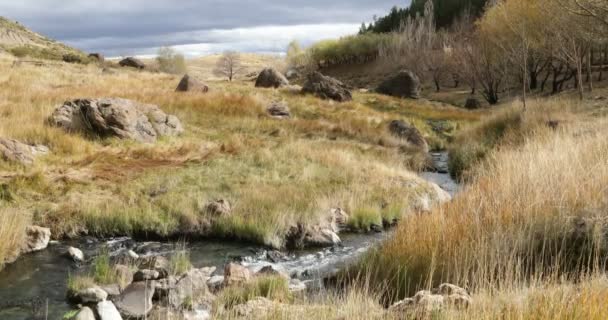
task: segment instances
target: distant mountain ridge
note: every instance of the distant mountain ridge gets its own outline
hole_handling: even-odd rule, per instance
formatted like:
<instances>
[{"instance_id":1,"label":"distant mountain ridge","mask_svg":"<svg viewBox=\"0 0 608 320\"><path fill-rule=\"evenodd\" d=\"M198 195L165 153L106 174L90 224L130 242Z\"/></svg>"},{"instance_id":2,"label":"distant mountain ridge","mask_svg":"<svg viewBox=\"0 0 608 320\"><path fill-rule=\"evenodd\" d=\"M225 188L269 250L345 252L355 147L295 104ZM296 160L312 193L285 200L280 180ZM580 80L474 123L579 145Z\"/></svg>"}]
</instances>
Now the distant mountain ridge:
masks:
<instances>
[{"instance_id":1,"label":"distant mountain ridge","mask_svg":"<svg viewBox=\"0 0 608 320\"><path fill-rule=\"evenodd\" d=\"M12 21L4 17L0 16L0 48L5 50L17 56L28 56L36 58L56 59L59 60L65 55L85 55L82 51L76 49L32 31L17 22Z\"/></svg>"}]
</instances>

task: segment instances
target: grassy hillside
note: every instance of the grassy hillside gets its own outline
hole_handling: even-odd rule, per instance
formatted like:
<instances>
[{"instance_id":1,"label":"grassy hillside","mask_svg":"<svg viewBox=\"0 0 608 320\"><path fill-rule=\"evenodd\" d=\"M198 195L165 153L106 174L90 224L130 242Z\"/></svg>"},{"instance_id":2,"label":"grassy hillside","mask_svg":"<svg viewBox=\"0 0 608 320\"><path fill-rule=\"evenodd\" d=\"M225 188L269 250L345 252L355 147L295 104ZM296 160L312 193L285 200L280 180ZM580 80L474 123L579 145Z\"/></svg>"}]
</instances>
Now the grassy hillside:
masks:
<instances>
[{"instance_id":1,"label":"grassy hillside","mask_svg":"<svg viewBox=\"0 0 608 320\"><path fill-rule=\"evenodd\" d=\"M0 16L0 49L7 51L18 57L27 57L43 59L62 60L64 55L69 55L84 56L84 53L78 50L34 32L17 23Z\"/></svg>"},{"instance_id":2,"label":"grassy hillside","mask_svg":"<svg viewBox=\"0 0 608 320\"><path fill-rule=\"evenodd\" d=\"M419 164L420 154L402 151L388 133L387 126L392 119L404 119L414 123L435 146L445 145L447 137L434 131L429 119L446 123L455 128L478 119L480 114L428 102L400 100L371 94L355 94L354 102L338 104L281 90L256 89L248 82L210 82L211 92L207 94L182 94L173 92L180 78L171 75L123 70L108 75L95 66L69 65L36 67L27 65L11 68L12 58L4 55L0 60L1 76L0 109L5 120L0 126L0 136L49 146L52 154L38 160L33 167L23 167L0 161L0 177L3 187L3 205L23 211L19 218L52 228L54 237L72 236L84 233L99 235L141 235L166 237L183 235L231 237L278 247L282 246L289 228L297 224L312 225L327 219L331 208L345 208L360 226L408 214L420 196L428 192L431 187L412 172ZM62 101L83 97L121 97L158 105L164 110L181 118L187 131L182 137L161 140L152 146L114 139L96 140L46 125L46 119ZM202 209L209 200L227 198L233 205L233 215L214 219ZM285 101L291 109L294 119L281 121L267 117L265 108L275 100ZM0 235L25 223L17 221L0 226Z\"/></svg>"}]
</instances>

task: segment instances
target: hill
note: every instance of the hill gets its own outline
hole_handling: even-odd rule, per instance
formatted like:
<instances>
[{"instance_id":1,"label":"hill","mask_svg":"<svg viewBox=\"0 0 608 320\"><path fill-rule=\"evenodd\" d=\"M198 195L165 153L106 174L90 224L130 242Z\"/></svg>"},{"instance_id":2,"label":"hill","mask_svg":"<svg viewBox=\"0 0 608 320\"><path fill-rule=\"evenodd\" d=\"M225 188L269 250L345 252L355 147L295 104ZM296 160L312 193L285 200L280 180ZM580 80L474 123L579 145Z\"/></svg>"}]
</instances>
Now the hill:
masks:
<instances>
[{"instance_id":1,"label":"hill","mask_svg":"<svg viewBox=\"0 0 608 320\"><path fill-rule=\"evenodd\" d=\"M82 51L76 49L32 31L18 23L0 16L0 48L11 53L16 56L21 57L28 56L34 58L40 58L56 60L61 60L64 55L85 55Z\"/></svg>"}]
</instances>

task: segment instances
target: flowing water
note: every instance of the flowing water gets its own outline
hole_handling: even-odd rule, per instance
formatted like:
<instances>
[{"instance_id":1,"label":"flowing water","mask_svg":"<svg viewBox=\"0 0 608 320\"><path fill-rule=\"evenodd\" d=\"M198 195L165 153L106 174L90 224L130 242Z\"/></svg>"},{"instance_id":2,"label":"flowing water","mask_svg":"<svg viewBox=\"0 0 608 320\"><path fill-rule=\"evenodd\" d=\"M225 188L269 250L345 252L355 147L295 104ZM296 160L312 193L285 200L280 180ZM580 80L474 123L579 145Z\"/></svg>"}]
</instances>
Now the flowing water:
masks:
<instances>
[{"instance_id":1,"label":"flowing water","mask_svg":"<svg viewBox=\"0 0 608 320\"><path fill-rule=\"evenodd\" d=\"M86 238L78 241L53 243L45 250L35 253L22 256L19 260L5 268L0 274L0 320L19 320L32 319L32 313L44 314L48 311L48 319L59 319L72 308L66 303L65 296L69 276L86 273L88 264L82 267L77 267L64 256L68 246L79 247L87 257L94 257L102 247L109 248L111 255L119 254L128 249L132 249L142 256L163 254L168 255L176 249L173 244L154 242L137 243L129 238L120 238L102 242L92 238ZM310 249L289 253L278 259L261 247L237 242L215 241L199 241L187 245L192 263L196 267L217 266L219 275L225 263L237 260L254 271L269 265L307 282L311 287L319 279L332 274L355 260L371 248L390 235L390 232L363 234L342 234L343 246L324 249ZM437 184L453 195L458 191L458 184L453 181L447 172L447 153L433 153L432 155L437 171L421 173L422 177Z\"/></svg>"}]
</instances>

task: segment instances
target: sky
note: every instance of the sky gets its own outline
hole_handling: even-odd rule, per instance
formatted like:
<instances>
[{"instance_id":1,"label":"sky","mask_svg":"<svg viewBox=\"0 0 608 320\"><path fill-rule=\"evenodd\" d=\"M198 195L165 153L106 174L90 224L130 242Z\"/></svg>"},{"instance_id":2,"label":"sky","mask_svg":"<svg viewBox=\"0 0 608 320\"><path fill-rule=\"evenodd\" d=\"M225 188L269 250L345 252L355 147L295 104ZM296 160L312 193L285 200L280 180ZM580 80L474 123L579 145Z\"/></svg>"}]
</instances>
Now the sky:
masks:
<instances>
[{"instance_id":1,"label":"sky","mask_svg":"<svg viewBox=\"0 0 608 320\"><path fill-rule=\"evenodd\" d=\"M243 52L272 53L283 53L290 41L297 40L305 46L320 40L335 38L356 33L363 21L371 21L374 15L380 16L386 14L395 5L402 7L410 4L408 0L194 0L0 0L0 15L17 21L35 31L88 52L99 52L109 57L133 55L154 55L160 46L170 46L188 56L197 56L231 50Z\"/></svg>"}]
</instances>

